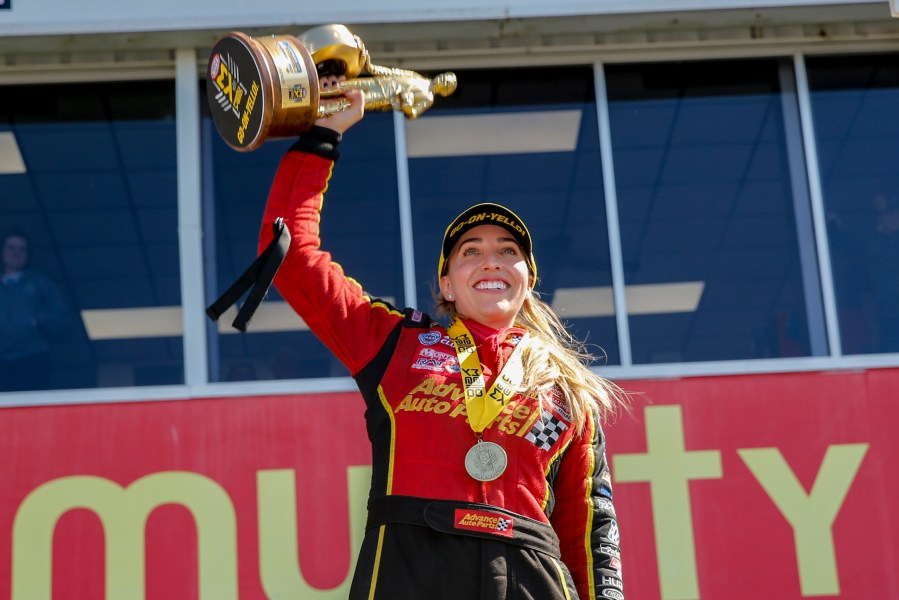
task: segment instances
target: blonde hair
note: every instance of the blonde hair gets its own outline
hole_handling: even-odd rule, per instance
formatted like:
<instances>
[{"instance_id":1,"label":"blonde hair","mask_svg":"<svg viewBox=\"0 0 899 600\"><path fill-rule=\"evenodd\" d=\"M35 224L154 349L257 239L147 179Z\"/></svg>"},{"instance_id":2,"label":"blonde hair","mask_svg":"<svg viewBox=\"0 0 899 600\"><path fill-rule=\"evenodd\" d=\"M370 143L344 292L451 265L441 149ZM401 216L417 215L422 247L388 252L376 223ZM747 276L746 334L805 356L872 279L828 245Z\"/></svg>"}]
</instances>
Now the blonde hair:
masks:
<instances>
[{"instance_id":1,"label":"blonde hair","mask_svg":"<svg viewBox=\"0 0 899 600\"><path fill-rule=\"evenodd\" d=\"M583 433L591 407L597 407L601 421L606 421L615 414L619 407L627 406L629 396L619 386L589 370L587 365L596 358L587 351L585 344L571 334L551 307L540 299L536 292L530 291L517 315L515 325L528 331L529 335L521 349L525 375L521 388L521 394L538 399L542 409L550 396L559 392L564 398L577 434ZM437 313L453 317L458 316L454 303L449 302L440 294L435 294Z\"/></svg>"}]
</instances>

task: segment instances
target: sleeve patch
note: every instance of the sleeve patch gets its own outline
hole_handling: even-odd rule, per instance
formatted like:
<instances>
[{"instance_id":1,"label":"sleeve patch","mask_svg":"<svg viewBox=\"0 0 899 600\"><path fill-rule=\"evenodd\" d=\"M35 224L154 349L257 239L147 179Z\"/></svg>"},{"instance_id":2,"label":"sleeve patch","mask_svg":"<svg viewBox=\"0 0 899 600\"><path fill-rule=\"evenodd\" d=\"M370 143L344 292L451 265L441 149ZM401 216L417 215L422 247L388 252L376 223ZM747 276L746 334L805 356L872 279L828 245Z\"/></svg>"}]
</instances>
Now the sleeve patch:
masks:
<instances>
[{"instance_id":1,"label":"sleeve patch","mask_svg":"<svg viewBox=\"0 0 899 600\"><path fill-rule=\"evenodd\" d=\"M525 438L542 450L549 451L558 440L564 431L568 429L568 425L548 411L543 411L542 418L536 420L532 428Z\"/></svg>"}]
</instances>

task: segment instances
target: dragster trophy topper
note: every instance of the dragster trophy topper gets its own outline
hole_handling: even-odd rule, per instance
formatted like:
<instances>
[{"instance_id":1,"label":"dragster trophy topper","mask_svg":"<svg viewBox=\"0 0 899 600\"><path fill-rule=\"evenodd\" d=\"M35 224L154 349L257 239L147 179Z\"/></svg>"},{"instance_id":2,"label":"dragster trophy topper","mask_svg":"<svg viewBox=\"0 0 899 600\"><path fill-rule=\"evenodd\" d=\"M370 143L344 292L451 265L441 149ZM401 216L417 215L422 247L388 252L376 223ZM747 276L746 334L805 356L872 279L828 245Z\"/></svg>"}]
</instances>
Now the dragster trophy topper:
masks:
<instances>
[{"instance_id":1,"label":"dragster trophy topper","mask_svg":"<svg viewBox=\"0 0 899 600\"><path fill-rule=\"evenodd\" d=\"M448 96L455 91L457 83L454 73L442 73L431 79L411 70L373 65L361 39L343 25L331 24L313 28L298 36L276 35L255 38L241 32L230 32L220 37L213 46L207 70L207 96L215 126L228 145L239 151L253 151L268 139L295 136L311 128L317 119L346 109L349 101L341 97L350 89L364 90L366 110L395 110L403 112L409 119L415 118L431 106L436 95ZM319 75L344 75L347 80L328 90L319 90ZM335 102L321 103L322 98L335 98Z\"/></svg>"}]
</instances>

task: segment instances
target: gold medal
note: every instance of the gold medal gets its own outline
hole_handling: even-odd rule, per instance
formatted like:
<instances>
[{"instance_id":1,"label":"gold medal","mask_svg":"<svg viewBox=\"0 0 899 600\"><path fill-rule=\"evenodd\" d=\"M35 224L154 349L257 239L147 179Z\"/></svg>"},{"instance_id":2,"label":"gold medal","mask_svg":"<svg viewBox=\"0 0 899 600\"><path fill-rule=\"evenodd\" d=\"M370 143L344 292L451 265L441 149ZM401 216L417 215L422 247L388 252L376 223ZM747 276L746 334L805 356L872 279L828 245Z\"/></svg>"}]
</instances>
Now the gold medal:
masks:
<instances>
[{"instance_id":1,"label":"gold medal","mask_svg":"<svg viewBox=\"0 0 899 600\"><path fill-rule=\"evenodd\" d=\"M507 455L502 447L492 442L485 442L478 438L477 442L467 453L465 459L465 469L475 479L479 481L491 481L500 477L507 467Z\"/></svg>"}]
</instances>

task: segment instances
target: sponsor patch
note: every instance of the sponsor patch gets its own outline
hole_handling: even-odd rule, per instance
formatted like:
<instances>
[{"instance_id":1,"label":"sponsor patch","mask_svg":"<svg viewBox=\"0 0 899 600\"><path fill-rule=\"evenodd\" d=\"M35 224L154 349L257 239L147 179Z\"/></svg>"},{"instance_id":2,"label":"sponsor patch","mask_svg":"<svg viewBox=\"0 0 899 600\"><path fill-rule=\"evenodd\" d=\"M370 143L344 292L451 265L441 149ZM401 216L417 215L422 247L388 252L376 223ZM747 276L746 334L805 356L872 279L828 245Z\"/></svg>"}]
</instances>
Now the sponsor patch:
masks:
<instances>
[{"instance_id":1,"label":"sponsor patch","mask_svg":"<svg viewBox=\"0 0 899 600\"><path fill-rule=\"evenodd\" d=\"M459 366L459 359L455 356L447 352L442 352L431 347L419 348L418 356L412 364L412 368L421 371L431 371L435 373L458 373L460 369Z\"/></svg>"},{"instance_id":2,"label":"sponsor patch","mask_svg":"<svg viewBox=\"0 0 899 600\"><path fill-rule=\"evenodd\" d=\"M422 312L418 310L414 310L410 318L412 322L421 322L423 318L423 314Z\"/></svg>"},{"instance_id":3,"label":"sponsor patch","mask_svg":"<svg viewBox=\"0 0 899 600\"><path fill-rule=\"evenodd\" d=\"M411 368L417 370L421 370L433 372L443 372L444 368L444 361L440 361L435 359L423 358L419 357L412 365Z\"/></svg>"},{"instance_id":4,"label":"sponsor patch","mask_svg":"<svg viewBox=\"0 0 899 600\"><path fill-rule=\"evenodd\" d=\"M602 583L604 586L608 586L616 588L623 591L623 582L619 579L615 577L606 576L602 576Z\"/></svg>"},{"instance_id":5,"label":"sponsor patch","mask_svg":"<svg viewBox=\"0 0 899 600\"><path fill-rule=\"evenodd\" d=\"M599 547L599 551L603 554L620 560L620 551L615 547L605 544L601 544Z\"/></svg>"},{"instance_id":6,"label":"sponsor patch","mask_svg":"<svg viewBox=\"0 0 899 600\"><path fill-rule=\"evenodd\" d=\"M549 394L549 399L556 410L563 418L569 422L573 419L569 411L567 402L559 387L554 387Z\"/></svg>"},{"instance_id":7,"label":"sponsor patch","mask_svg":"<svg viewBox=\"0 0 899 600\"><path fill-rule=\"evenodd\" d=\"M602 596L609 599L614 600L623 600L624 596L621 592L615 589L604 589L602 592Z\"/></svg>"},{"instance_id":8,"label":"sponsor patch","mask_svg":"<svg viewBox=\"0 0 899 600\"><path fill-rule=\"evenodd\" d=\"M616 521L612 519L609 529L608 533L608 537L610 541L617 545L620 544L620 535L619 528Z\"/></svg>"},{"instance_id":9,"label":"sponsor patch","mask_svg":"<svg viewBox=\"0 0 899 600\"><path fill-rule=\"evenodd\" d=\"M611 488L611 476L609 471L605 468L600 475L600 479L602 483Z\"/></svg>"},{"instance_id":10,"label":"sponsor patch","mask_svg":"<svg viewBox=\"0 0 899 600\"><path fill-rule=\"evenodd\" d=\"M458 373L460 369L457 357L451 354L434 349L430 347L425 347L420 349L417 357L411 366L412 369L434 372L441 372Z\"/></svg>"},{"instance_id":11,"label":"sponsor patch","mask_svg":"<svg viewBox=\"0 0 899 600\"><path fill-rule=\"evenodd\" d=\"M431 358L445 361L452 360L457 360L457 358L451 354L430 348L426 347L421 349L418 354L419 357Z\"/></svg>"},{"instance_id":12,"label":"sponsor patch","mask_svg":"<svg viewBox=\"0 0 899 600\"><path fill-rule=\"evenodd\" d=\"M596 499L596 504L597 508L613 515L615 515L615 509L613 503L608 499L604 497L600 497Z\"/></svg>"},{"instance_id":13,"label":"sponsor patch","mask_svg":"<svg viewBox=\"0 0 899 600\"><path fill-rule=\"evenodd\" d=\"M611 477L610 473L608 469L604 469L600 474L600 484L599 493L603 496L611 500L613 499L613 495L611 481Z\"/></svg>"},{"instance_id":14,"label":"sponsor patch","mask_svg":"<svg viewBox=\"0 0 899 600\"><path fill-rule=\"evenodd\" d=\"M443 335L438 331L431 331L419 334L418 338L421 344L428 346L434 345L438 343Z\"/></svg>"},{"instance_id":15,"label":"sponsor patch","mask_svg":"<svg viewBox=\"0 0 899 600\"><path fill-rule=\"evenodd\" d=\"M620 560L620 551L615 547L605 544L601 544L599 547L599 551L603 554Z\"/></svg>"},{"instance_id":16,"label":"sponsor patch","mask_svg":"<svg viewBox=\"0 0 899 600\"><path fill-rule=\"evenodd\" d=\"M524 438L535 444L539 448L548 452L558 440L562 433L568 429L568 425L563 422L548 411L543 411L542 418L537 420L530 431Z\"/></svg>"},{"instance_id":17,"label":"sponsor patch","mask_svg":"<svg viewBox=\"0 0 899 600\"><path fill-rule=\"evenodd\" d=\"M455 509L455 515L454 528L459 529L492 534L510 538L513 538L514 518L486 511L467 509Z\"/></svg>"},{"instance_id":18,"label":"sponsor patch","mask_svg":"<svg viewBox=\"0 0 899 600\"><path fill-rule=\"evenodd\" d=\"M619 573L620 577L621 568L622 564L619 558L611 558L609 563L609 567Z\"/></svg>"}]
</instances>

